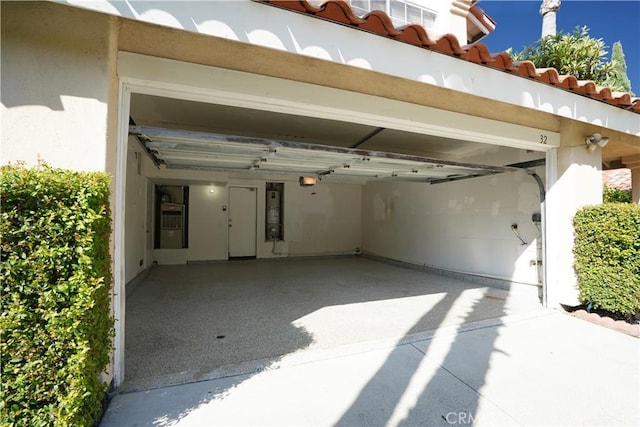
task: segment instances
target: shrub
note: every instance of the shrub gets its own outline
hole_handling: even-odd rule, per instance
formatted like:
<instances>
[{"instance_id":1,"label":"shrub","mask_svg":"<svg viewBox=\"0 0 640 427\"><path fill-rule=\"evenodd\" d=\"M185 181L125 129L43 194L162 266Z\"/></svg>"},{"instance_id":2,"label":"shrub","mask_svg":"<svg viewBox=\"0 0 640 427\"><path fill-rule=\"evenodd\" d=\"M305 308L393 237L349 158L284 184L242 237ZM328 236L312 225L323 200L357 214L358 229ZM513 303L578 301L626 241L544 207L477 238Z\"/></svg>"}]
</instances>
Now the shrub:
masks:
<instances>
[{"instance_id":1,"label":"shrub","mask_svg":"<svg viewBox=\"0 0 640 427\"><path fill-rule=\"evenodd\" d=\"M603 188L603 203L632 203L632 190L623 190L611 187L605 185Z\"/></svg>"},{"instance_id":2,"label":"shrub","mask_svg":"<svg viewBox=\"0 0 640 427\"><path fill-rule=\"evenodd\" d=\"M592 80L600 85L604 85L608 78L612 84L614 81L609 77L613 75L615 63L606 61L607 47L602 39L593 38L589 34L589 28L585 26L577 26L572 33L566 33L560 32L555 35L550 35L540 39L532 45L525 47L523 51L512 55L515 61L530 60L539 68L554 68L561 74L573 75L580 80ZM610 89L617 91L624 89L617 86Z\"/></svg>"},{"instance_id":3,"label":"shrub","mask_svg":"<svg viewBox=\"0 0 640 427\"><path fill-rule=\"evenodd\" d=\"M610 203L597 206L586 207L578 211L574 218L575 238L574 250L576 270L581 299L586 303L590 303L596 308L627 316L640 314L640 237L640 206L635 204Z\"/></svg>"},{"instance_id":4,"label":"shrub","mask_svg":"<svg viewBox=\"0 0 640 427\"><path fill-rule=\"evenodd\" d=\"M105 173L82 173L55 169L43 164L30 169L17 164L0 167L0 184L2 207L0 226L2 241L0 284L2 311L0 317L2 378L0 412L3 425L31 426L52 425L93 425L101 414L106 385L99 379L109 361L113 324L110 314L110 288L111 282L109 242L111 224L108 205L109 179Z\"/></svg>"}]
</instances>

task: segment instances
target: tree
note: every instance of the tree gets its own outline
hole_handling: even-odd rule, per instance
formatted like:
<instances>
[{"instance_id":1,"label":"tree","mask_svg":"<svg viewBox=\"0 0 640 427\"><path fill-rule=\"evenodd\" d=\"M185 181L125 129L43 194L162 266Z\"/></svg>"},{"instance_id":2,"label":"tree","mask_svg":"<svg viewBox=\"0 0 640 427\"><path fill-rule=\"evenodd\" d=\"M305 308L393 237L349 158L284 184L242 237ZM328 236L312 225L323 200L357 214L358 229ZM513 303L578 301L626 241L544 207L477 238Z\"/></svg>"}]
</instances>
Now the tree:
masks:
<instances>
[{"instance_id":1,"label":"tree","mask_svg":"<svg viewBox=\"0 0 640 427\"><path fill-rule=\"evenodd\" d=\"M596 39L589 36L589 28L577 26L572 33L561 33L544 37L522 51L513 55L514 61L530 60L539 68L551 67L557 69L560 74L572 75L581 80L591 80L601 85L605 85L607 80L612 73L613 64L606 61L607 47L602 39Z\"/></svg>"},{"instance_id":2,"label":"tree","mask_svg":"<svg viewBox=\"0 0 640 427\"><path fill-rule=\"evenodd\" d=\"M612 62L612 70L606 83L609 87L618 91L633 93L631 90L631 83L628 77L626 62L621 43L618 41L613 44L612 49L611 64Z\"/></svg>"}]
</instances>

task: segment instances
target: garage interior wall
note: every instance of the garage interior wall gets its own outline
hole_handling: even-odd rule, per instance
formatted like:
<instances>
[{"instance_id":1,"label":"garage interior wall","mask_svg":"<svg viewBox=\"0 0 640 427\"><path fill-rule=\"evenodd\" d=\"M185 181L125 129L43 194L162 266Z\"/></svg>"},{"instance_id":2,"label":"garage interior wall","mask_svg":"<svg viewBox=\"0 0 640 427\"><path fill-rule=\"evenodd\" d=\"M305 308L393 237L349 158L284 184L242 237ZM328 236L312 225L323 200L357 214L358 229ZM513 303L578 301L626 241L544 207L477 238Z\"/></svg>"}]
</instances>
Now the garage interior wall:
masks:
<instances>
[{"instance_id":1,"label":"garage interior wall","mask_svg":"<svg viewBox=\"0 0 640 427\"><path fill-rule=\"evenodd\" d=\"M478 275L514 282L535 285L539 283L537 261L540 257L537 246L541 233L531 214L540 213L539 188L531 176L510 173L432 185L403 182L371 182L365 186L363 197L363 247L365 252L413 264ZM486 154L464 159L468 161L508 164L540 158L540 153L533 153L501 147L494 147ZM522 243L510 228L517 223L517 231L527 244ZM544 178L544 168L538 167L535 171Z\"/></svg>"},{"instance_id":2,"label":"garage interior wall","mask_svg":"<svg viewBox=\"0 0 640 427\"><path fill-rule=\"evenodd\" d=\"M147 244L146 236L147 202L147 179L142 173L142 164L146 155L137 148L135 139L130 137L127 153L127 183L125 197L126 208L125 213L125 221L127 229L125 235L125 245L127 255L125 261L125 279L128 283L138 274L151 264L146 261ZM142 259L142 265L139 264Z\"/></svg>"},{"instance_id":3,"label":"garage interior wall","mask_svg":"<svg viewBox=\"0 0 640 427\"><path fill-rule=\"evenodd\" d=\"M529 176L502 175L428 186L424 184L408 183L370 183L365 187L363 212L364 252L413 264L479 275L510 281L534 285L538 283L537 268L531 262L537 259L537 243L540 233L531 219L532 213L541 211L537 202L537 186ZM511 224L518 224L518 231L528 244L522 244L511 230ZM533 196L528 198L518 194L519 189Z\"/></svg>"},{"instance_id":4,"label":"garage interior wall","mask_svg":"<svg viewBox=\"0 0 640 427\"><path fill-rule=\"evenodd\" d=\"M228 186L243 186L257 188L257 258L286 256L297 256L353 254L361 247L361 203L362 185L358 183L322 183L314 187L300 187L297 176L287 175L264 177L200 171L158 169L134 138L130 136L127 155L126 218L126 252L125 275L127 284L155 261L160 264L181 264L191 261L227 260L227 224ZM155 215L149 215L149 210L154 209L148 194L154 182L165 185L189 185L189 246L184 249L153 249L147 230L153 231L153 224L146 224ZM274 244L264 239L265 219L265 182L284 182L284 195L285 241Z\"/></svg>"},{"instance_id":5,"label":"garage interior wall","mask_svg":"<svg viewBox=\"0 0 640 427\"><path fill-rule=\"evenodd\" d=\"M227 260L227 210L229 186L244 186L257 188L257 258L365 253L404 262L533 285L539 284L537 265L540 230L532 220L532 214L540 212L539 191L535 181L527 174L503 174L434 185L423 183L388 181L318 183L315 187L300 187L296 176L286 175L267 177L200 171L157 169L134 138L130 138L127 163L126 282L130 281L154 261L160 264L180 264L192 261ZM154 182L171 185L189 185L189 247L185 249L152 249L146 230L152 230L147 224L153 204L148 201L147 186ZM285 241L275 243L264 240L265 202L265 186L267 182L285 182L284 205ZM508 164L540 158L541 154L495 146L480 156L470 156L464 160ZM519 234L526 240L524 245L515 235L510 227L517 223ZM544 167L536 171L544 177Z\"/></svg>"}]
</instances>

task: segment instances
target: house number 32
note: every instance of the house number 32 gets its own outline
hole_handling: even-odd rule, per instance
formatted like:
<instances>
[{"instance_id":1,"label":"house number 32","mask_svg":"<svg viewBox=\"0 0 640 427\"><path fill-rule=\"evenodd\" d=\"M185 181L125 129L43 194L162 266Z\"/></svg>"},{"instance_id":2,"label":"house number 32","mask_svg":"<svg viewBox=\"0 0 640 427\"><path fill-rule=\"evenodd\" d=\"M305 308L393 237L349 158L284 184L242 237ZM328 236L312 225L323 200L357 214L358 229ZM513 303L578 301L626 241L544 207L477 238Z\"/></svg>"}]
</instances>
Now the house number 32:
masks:
<instances>
[{"instance_id":1,"label":"house number 32","mask_svg":"<svg viewBox=\"0 0 640 427\"><path fill-rule=\"evenodd\" d=\"M540 138L539 142L542 144L547 144L547 136L543 134L540 134Z\"/></svg>"}]
</instances>

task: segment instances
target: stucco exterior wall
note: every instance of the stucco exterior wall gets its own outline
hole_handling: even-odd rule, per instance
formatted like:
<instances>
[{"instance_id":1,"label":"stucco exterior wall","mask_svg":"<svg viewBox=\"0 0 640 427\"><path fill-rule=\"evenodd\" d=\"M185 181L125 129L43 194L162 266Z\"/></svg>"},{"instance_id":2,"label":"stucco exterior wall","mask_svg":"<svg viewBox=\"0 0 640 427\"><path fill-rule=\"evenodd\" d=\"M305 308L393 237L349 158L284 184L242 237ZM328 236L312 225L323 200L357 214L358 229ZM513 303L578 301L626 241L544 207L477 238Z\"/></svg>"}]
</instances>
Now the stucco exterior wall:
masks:
<instances>
[{"instance_id":1,"label":"stucco exterior wall","mask_svg":"<svg viewBox=\"0 0 640 427\"><path fill-rule=\"evenodd\" d=\"M637 204L640 204L640 167L635 167L637 168L632 169L632 201Z\"/></svg>"},{"instance_id":2,"label":"stucco exterior wall","mask_svg":"<svg viewBox=\"0 0 640 427\"><path fill-rule=\"evenodd\" d=\"M422 0L421 3L426 3L425 6L434 8L439 12L435 22L433 34L435 38L448 34L453 34L464 45L467 39L467 21L466 16L472 1L468 0L455 1L447 0Z\"/></svg>"},{"instance_id":3,"label":"stucco exterior wall","mask_svg":"<svg viewBox=\"0 0 640 427\"><path fill-rule=\"evenodd\" d=\"M2 2L1 55L2 79L1 95L2 109L2 163L22 161L33 165L41 158L53 166L78 170L95 171L114 170L107 166L107 144L108 108L111 80L114 76L110 74L110 52L112 48L112 18L69 8L51 14L48 5L24 2Z\"/></svg>"},{"instance_id":4,"label":"stucco exterior wall","mask_svg":"<svg viewBox=\"0 0 640 427\"><path fill-rule=\"evenodd\" d=\"M224 2L157 2L123 3L118 1L92 2L68 0L73 4L136 20L122 19L119 41L122 50L161 56L321 84L336 87L351 86L356 90L432 106L525 125L533 125L557 132L558 116L615 129L630 135L640 135L640 126L632 113L549 86L475 64L334 23L252 1ZM450 2L450 13L441 15L464 21L463 15L469 0ZM384 82L376 83L377 76L367 73L358 75L358 69L384 74ZM339 68L340 72L326 70L329 64L352 66ZM485 99L499 101L487 109ZM390 82L388 76L401 79ZM479 98L469 98L466 94Z\"/></svg>"},{"instance_id":5,"label":"stucco exterior wall","mask_svg":"<svg viewBox=\"0 0 640 427\"><path fill-rule=\"evenodd\" d=\"M576 211L584 206L602 203L602 180L601 176L602 154L600 148L593 151L587 149L584 142L586 134L582 128L570 122L565 122L561 134L561 145L551 162L547 165L551 183L547 196L547 304L552 307L557 307L561 304L572 306L579 305L576 275L573 266L573 256L574 230L572 221Z\"/></svg>"}]
</instances>

